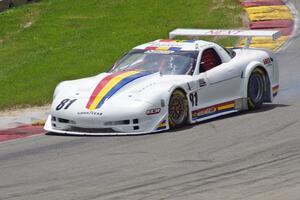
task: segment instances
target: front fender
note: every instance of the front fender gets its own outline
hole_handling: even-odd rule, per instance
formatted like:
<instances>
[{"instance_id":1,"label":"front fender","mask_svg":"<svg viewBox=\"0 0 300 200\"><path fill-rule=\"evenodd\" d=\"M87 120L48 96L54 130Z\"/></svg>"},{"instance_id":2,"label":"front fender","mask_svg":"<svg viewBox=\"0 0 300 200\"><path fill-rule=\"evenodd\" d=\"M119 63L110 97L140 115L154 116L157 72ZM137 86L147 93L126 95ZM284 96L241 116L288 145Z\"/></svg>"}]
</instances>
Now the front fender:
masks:
<instances>
[{"instance_id":1,"label":"front fender","mask_svg":"<svg viewBox=\"0 0 300 200\"><path fill-rule=\"evenodd\" d=\"M55 99L58 95L63 94L64 94L64 91L69 91L71 84L69 84L69 81L62 81L64 82L60 82L56 87L53 94L53 99Z\"/></svg>"},{"instance_id":2,"label":"front fender","mask_svg":"<svg viewBox=\"0 0 300 200\"><path fill-rule=\"evenodd\" d=\"M160 83L152 83L150 88L146 86L140 89L133 91L133 97L137 99L141 99L147 102L155 105L159 105L161 104L161 100L164 100L165 105L167 105L169 101L171 94L177 89L179 89L183 91L187 94L188 94L188 86L187 82L183 82L178 84L167 82L162 82Z\"/></svg>"}]
</instances>

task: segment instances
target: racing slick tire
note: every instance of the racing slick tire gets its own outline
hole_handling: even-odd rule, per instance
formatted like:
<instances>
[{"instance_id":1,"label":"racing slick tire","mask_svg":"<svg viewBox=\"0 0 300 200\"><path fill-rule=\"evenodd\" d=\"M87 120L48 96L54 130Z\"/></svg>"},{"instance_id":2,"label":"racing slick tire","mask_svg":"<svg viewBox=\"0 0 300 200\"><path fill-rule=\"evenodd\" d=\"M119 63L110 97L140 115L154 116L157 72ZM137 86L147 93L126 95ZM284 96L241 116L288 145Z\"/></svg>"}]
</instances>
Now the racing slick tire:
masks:
<instances>
[{"instance_id":1,"label":"racing slick tire","mask_svg":"<svg viewBox=\"0 0 300 200\"><path fill-rule=\"evenodd\" d=\"M180 90L175 90L172 94L169 101L168 113L169 115L169 124L170 128L180 127L186 123L188 116L188 101L186 96L184 92Z\"/></svg>"},{"instance_id":2,"label":"racing slick tire","mask_svg":"<svg viewBox=\"0 0 300 200\"><path fill-rule=\"evenodd\" d=\"M267 81L266 76L263 70L259 68L255 68L252 72L248 81L247 96L249 97L247 98L248 106L249 110L253 110L261 107L264 101L264 97L266 93L267 87Z\"/></svg>"}]
</instances>

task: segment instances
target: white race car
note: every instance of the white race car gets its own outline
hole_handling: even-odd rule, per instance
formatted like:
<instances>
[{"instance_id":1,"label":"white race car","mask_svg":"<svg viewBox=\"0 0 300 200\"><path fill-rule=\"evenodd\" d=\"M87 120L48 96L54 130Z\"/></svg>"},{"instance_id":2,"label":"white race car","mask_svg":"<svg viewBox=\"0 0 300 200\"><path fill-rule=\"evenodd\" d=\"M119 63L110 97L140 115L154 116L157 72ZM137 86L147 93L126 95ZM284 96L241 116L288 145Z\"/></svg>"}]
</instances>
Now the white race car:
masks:
<instances>
[{"instance_id":1,"label":"white race car","mask_svg":"<svg viewBox=\"0 0 300 200\"><path fill-rule=\"evenodd\" d=\"M278 91L278 81L279 77L277 63L274 54L269 51L260 49L250 49L249 44L253 36L269 36L275 39L280 36L280 32L276 31L219 30L191 29L176 29L170 33L170 38L177 36L185 36L194 37L208 35L243 36L247 37L246 48L228 49L214 43L200 40L158 40L135 47L115 63L109 71L92 77L76 80L62 82L56 87L50 115L44 127L46 131L62 134L89 135L131 135L151 133L167 130L171 128L181 126L186 123L194 123L242 110L259 108L264 102L272 102Z\"/></svg>"}]
</instances>

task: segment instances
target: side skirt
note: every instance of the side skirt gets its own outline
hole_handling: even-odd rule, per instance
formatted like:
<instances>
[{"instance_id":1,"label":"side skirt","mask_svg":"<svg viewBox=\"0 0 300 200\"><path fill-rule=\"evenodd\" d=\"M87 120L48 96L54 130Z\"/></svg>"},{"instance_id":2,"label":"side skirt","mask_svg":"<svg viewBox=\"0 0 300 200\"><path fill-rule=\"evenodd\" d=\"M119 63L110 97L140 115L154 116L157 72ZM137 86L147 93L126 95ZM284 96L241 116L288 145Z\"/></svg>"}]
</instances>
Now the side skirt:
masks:
<instances>
[{"instance_id":1,"label":"side skirt","mask_svg":"<svg viewBox=\"0 0 300 200\"><path fill-rule=\"evenodd\" d=\"M247 99L246 98L242 98L240 99L233 100L231 101L227 101L223 103L218 104L203 108L198 109L191 111L190 116L190 122L193 123L194 123L210 119L224 115L248 109L247 103Z\"/></svg>"}]
</instances>

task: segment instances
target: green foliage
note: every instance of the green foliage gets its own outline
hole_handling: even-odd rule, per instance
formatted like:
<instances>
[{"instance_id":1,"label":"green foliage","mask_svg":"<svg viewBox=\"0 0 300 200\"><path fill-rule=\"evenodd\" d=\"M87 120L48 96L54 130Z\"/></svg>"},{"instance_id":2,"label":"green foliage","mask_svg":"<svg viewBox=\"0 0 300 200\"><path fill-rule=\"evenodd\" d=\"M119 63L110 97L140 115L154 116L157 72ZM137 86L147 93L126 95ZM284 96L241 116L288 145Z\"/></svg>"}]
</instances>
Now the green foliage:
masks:
<instances>
[{"instance_id":1,"label":"green foliage","mask_svg":"<svg viewBox=\"0 0 300 200\"><path fill-rule=\"evenodd\" d=\"M103 71L113 64L118 57L138 44L148 42L160 38L166 38L169 31L177 27L200 28L232 28L241 26L241 9L235 0L216 1L212 0L172 0L48 0L44 0L39 2L11 9L0 14L0 109L17 106L32 105L41 105L50 102L54 88L62 80L79 78L94 75Z\"/></svg>"}]
</instances>

